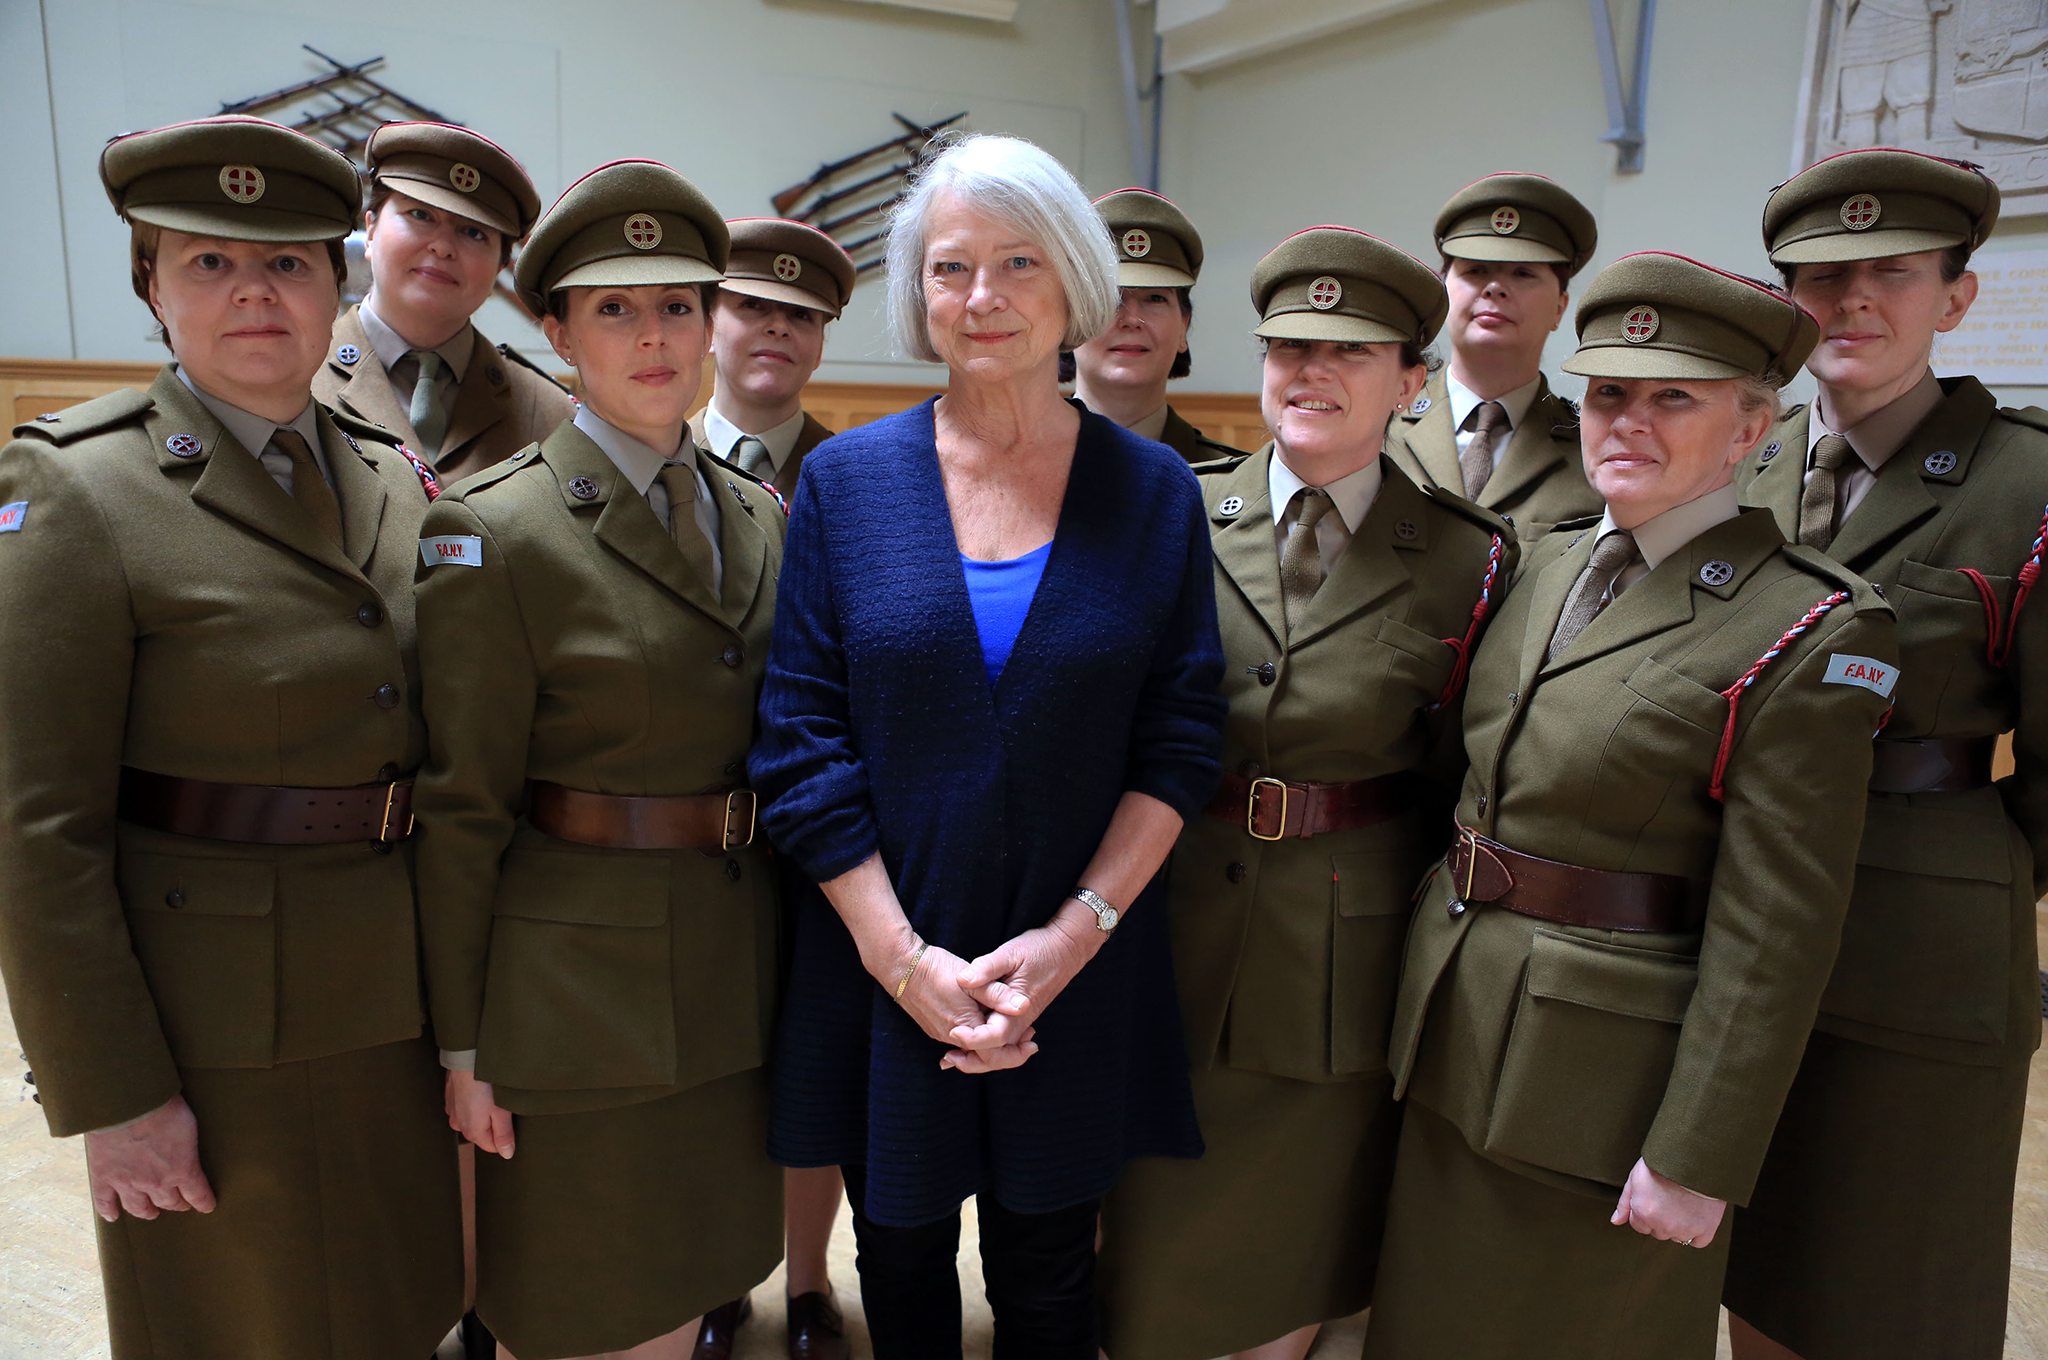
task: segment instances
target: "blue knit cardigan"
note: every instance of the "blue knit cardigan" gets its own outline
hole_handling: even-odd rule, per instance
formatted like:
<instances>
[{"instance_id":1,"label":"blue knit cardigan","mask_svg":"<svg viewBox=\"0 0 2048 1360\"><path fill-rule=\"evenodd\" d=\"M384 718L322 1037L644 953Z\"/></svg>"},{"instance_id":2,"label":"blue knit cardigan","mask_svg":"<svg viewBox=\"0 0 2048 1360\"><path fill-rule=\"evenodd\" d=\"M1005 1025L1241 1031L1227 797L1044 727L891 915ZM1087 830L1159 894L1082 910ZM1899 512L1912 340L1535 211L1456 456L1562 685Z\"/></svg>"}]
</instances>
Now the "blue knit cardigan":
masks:
<instances>
[{"instance_id":1,"label":"blue knit cardigan","mask_svg":"<svg viewBox=\"0 0 2048 1360\"><path fill-rule=\"evenodd\" d=\"M1224 704L1208 530L1195 478L1178 455L1085 410L1050 558L1010 660L993 689L988 682L937 460L932 402L829 439L807 457L791 507L758 742L748 765L767 835L814 882L840 876L878 850L911 923L923 938L969 960L1051 917L1080 878L1125 790L1146 792L1193 819L1217 785ZM1044 1213L1104 1194L1129 1157L1201 1155L1171 970L1166 896L1155 880L1116 933L1036 1023L1039 1052L1019 1069L981 1076L939 1070L945 1046L927 1037L863 969L851 935L815 887L796 896L790 976L775 1051L769 1152L787 1166L866 1164L870 1220L908 1226L946 1217L969 1195L990 1194L1015 1213Z\"/></svg>"}]
</instances>

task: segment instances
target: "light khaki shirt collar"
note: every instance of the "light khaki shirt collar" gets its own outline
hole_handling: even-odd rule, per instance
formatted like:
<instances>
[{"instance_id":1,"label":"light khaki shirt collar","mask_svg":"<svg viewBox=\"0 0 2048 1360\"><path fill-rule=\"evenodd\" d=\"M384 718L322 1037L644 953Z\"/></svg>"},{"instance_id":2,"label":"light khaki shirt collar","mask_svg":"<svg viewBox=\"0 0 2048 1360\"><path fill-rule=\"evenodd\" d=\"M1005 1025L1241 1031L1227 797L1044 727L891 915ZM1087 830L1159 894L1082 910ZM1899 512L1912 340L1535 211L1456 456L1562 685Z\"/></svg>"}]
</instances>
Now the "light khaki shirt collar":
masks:
<instances>
[{"instance_id":1,"label":"light khaki shirt collar","mask_svg":"<svg viewBox=\"0 0 2048 1360\"><path fill-rule=\"evenodd\" d=\"M310 396L305 407L295 419L284 426L203 391L184 371L181 365L173 365L178 378L241 446L259 459L287 493L291 493L290 458L280 451L265 454L277 429L290 428L305 440L326 480L333 483L333 474L327 463L319 435L316 406Z\"/></svg>"},{"instance_id":2,"label":"light khaki shirt collar","mask_svg":"<svg viewBox=\"0 0 2048 1360\"><path fill-rule=\"evenodd\" d=\"M779 473L792 454L805 424L805 413L800 409L795 415L769 430L750 436L761 441L766 448L774 470ZM716 396L705 410L704 427L712 452L721 458L732 461L736 445L749 435L719 412Z\"/></svg>"},{"instance_id":3,"label":"light khaki shirt collar","mask_svg":"<svg viewBox=\"0 0 2048 1360\"><path fill-rule=\"evenodd\" d=\"M1165 428L1170 410L1170 403L1162 403L1157 410L1126 427L1130 432L1148 440L1159 441Z\"/></svg>"},{"instance_id":4,"label":"light khaki shirt collar","mask_svg":"<svg viewBox=\"0 0 2048 1360\"><path fill-rule=\"evenodd\" d=\"M1737 489L1731 484L1660 513L1631 531L1639 556L1619 573L1609 592L1609 599L1616 597L1707 530L1737 517L1741 512ZM1603 515L1595 540L1617 529L1610 510Z\"/></svg>"},{"instance_id":5,"label":"light khaki shirt collar","mask_svg":"<svg viewBox=\"0 0 2048 1360\"><path fill-rule=\"evenodd\" d=\"M387 375L416 348L385 323L372 307L370 299L366 298L357 308L364 332ZM476 332L473 325L465 325L449 340L434 349L446 365L444 372L458 381L465 371L474 347Z\"/></svg>"},{"instance_id":6,"label":"light khaki shirt collar","mask_svg":"<svg viewBox=\"0 0 2048 1360\"><path fill-rule=\"evenodd\" d=\"M1461 436L1470 434L1466 424L1483 399L1460 383L1445 366L1446 391L1450 403L1453 427ZM1510 431L1519 428L1536 398L1542 380L1541 373L1527 383L1494 399L1505 409ZM1507 440L1503 438L1496 442L1496 455L1505 448Z\"/></svg>"},{"instance_id":7,"label":"light khaki shirt collar","mask_svg":"<svg viewBox=\"0 0 2048 1360\"><path fill-rule=\"evenodd\" d=\"M1942 401L1944 392L1930 368L1915 386L1886 406L1868 416L1851 429L1837 431L1829 424L1821 398L1816 398L1810 412L1807 460L1811 469L1813 451L1822 438L1838 432L1847 438L1858 458L1873 475L1880 470Z\"/></svg>"},{"instance_id":8,"label":"light khaki shirt collar","mask_svg":"<svg viewBox=\"0 0 2048 1360\"><path fill-rule=\"evenodd\" d=\"M712 592L722 591L722 563L719 510L705 478L694 457L694 448L686 430L673 459L667 458L648 445L607 422L586 405L580 405L573 423L600 448L641 496L646 499L663 528L673 533L670 501L666 487L657 480L662 470L673 462L689 466L695 484L694 521L710 544L713 567Z\"/></svg>"},{"instance_id":9,"label":"light khaki shirt collar","mask_svg":"<svg viewBox=\"0 0 2048 1360\"><path fill-rule=\"evenodd\" d=\"M1370 510L1384 479L1380 460L1376 457L1362 468L1320 488L1331 497L1334 513L1326 513L1316 525L1317 546L1325 577L1332 570ZM1269 495L1272 505L1277 550L1284 552L1285 541L1299 513L1292 504L1295 494L1308 485L1283 461L1276 443L1269 460Z\"/></svg>"}]
</instances>

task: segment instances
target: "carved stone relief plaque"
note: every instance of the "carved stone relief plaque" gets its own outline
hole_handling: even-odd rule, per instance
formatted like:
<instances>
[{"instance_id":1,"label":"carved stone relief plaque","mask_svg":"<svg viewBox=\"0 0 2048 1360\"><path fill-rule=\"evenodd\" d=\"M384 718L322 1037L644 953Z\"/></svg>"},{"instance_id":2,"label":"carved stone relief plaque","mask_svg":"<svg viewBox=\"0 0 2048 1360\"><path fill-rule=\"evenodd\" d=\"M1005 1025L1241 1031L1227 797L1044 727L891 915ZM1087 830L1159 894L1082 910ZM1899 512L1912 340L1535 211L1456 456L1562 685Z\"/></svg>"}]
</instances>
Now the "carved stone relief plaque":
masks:
<instances>
[{"instance_id":1,"label":"carved stone relief plaque","mask_svg":"<svg viewBox=\"0 0 2048 1360\"><path fill-rule=\"evenodd\" d=\"M1837 152L1875 145L1893 145L1981 163L2005 192L2005 214L2048 213L2048 0L1812 0L1793 172Z\"/></svg>"}]
</instances>

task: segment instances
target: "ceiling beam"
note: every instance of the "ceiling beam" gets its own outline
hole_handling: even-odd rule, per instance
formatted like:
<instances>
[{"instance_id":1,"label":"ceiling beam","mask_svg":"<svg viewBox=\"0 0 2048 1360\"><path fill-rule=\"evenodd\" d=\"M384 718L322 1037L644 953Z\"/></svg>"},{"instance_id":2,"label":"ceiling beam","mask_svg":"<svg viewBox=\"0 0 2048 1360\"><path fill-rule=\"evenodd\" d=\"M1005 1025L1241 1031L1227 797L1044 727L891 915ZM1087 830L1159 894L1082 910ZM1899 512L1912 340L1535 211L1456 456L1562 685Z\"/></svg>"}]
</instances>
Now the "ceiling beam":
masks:
<instances>
[{"instance_id":1,"label":"ceiling beam","mask_svg":"<svg viewBox=\"0 0 2048 1360\"><path fill-rule=\"evenodd\" d=\"M1157 0L1156 29L1163 43L1163 70L1180 73L1203 72L1308 42L1348 28L1379 21L1441 0Z\"/></svg>"}]
</instances>

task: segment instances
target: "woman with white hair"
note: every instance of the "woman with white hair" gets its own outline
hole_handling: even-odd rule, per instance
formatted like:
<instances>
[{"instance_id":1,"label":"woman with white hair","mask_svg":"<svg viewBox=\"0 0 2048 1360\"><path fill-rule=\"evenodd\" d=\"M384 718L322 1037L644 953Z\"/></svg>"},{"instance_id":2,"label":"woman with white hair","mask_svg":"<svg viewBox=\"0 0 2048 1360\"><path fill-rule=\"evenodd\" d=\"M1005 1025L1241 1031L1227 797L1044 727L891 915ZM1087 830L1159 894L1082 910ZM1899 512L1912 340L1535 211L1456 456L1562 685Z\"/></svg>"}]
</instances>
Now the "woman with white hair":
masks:
<instances>
[{"instance_id":1,"label":"woman with white hair","mask_svg":"<svg viewBox=\"0 0 2048 1360\"><path fill-rule=\"evenodd\" d=\"M960 1354L956 1259L961 1201L977 1195L983 1263L1000 1352L1091 1360L1097 1354L1094 1243L1098 1201L1130 1157L1200 1154L1156 876L1181 827L1205 805L1218 779L1220 657L1205 516L1193 473L1171 452L1060 399L1056 356L1107 327L1116 308L1115 260L1104 227L1073 178L1042 149L1007 137L968 137L931 161L895 215L889 247L891 317L902 348L951 370L943 397L827 441L809 456L795 494L751 776L770 838L820 887L795 912L792 970L775 1059L769 1151L787 1166L844 1165L854 1214L865 1312L878 1360Z\"/></svg>"}]
</instances>

